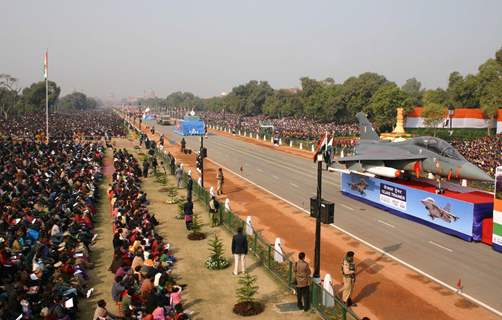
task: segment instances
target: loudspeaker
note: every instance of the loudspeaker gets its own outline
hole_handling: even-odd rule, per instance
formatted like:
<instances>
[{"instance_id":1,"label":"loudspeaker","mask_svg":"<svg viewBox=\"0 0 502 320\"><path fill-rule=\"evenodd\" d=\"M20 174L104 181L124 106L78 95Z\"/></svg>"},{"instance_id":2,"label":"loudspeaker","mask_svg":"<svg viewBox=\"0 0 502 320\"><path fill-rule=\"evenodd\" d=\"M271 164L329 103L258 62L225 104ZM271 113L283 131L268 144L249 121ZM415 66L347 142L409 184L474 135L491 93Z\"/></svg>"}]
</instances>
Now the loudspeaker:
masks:
<instances>
[{"instance_id":1,"label":"loudspeaker","mask_svg":"<svg viewBox=\"0 0 502 320\"><path fill-rule=\"evenodd\" d=\"M332 202L322 199L321 202L321 222L324 224L330 224L334 222L334 210L335 204ZM318 217L317 216L317 198L315 197L311 197L310 200L310 216L314 218Z\"/></svg>"}]
</instances>

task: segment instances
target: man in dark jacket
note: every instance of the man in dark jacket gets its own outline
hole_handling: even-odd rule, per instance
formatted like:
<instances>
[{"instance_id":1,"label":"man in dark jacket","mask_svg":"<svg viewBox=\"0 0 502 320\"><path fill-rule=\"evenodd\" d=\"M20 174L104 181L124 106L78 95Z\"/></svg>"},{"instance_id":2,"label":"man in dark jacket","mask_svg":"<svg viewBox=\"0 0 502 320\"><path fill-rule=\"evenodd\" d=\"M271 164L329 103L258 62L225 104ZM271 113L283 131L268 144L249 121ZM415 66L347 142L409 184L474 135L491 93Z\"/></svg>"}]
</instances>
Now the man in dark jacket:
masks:
<instances>
[{"instance_id":1,"label":"man in dark jacket","mask_svg":"<svg viewBox=\"0 0 502 320\"><path fill-rule=\"evenodd\" d=\"M148 176L149 166L150 164L148 159L145 159L143 163L143 177L147 178L146 177Z\"/></svg>"},{"instance_id":2,"label":"man in dark jacket","mask_svg":"<svg viewBox=\"0 0 502 320\"><path fill-rule=\"evenodd\" d=\"M238 276L238 267L240 263L241 268L241 272L244 273L245 271L245 257L248 252L248 244L246 236L243 233L243 228L239 227L236 234L233 236L231 249L234 256L234 269L233 274Z\"/></svg>"},{"instance_id":3,"label":"man in dark jacket","mask_svg":"<svg viewBox=\"0 0 502 320\"><path fill-rule=\"evenodd\" d=\"M309 293L310 277L311 271L308 264L305 260L305 252L300 252L298 256L299 260L295 263L293 271L295 275L296 287L297 303L298 309L304 309L304 311L308 311L310 307L310 299Z\"/></svg>"}]
</instances>

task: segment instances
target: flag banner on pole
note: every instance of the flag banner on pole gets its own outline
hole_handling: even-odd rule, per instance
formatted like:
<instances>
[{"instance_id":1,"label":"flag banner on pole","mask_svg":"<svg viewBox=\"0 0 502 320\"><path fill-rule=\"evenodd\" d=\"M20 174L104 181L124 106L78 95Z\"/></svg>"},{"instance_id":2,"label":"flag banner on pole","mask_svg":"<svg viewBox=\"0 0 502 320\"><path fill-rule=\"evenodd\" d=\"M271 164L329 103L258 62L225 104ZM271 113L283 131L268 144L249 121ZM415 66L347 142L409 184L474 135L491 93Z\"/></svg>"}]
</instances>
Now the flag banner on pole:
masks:
<instances>
[{"instance_id":1,"label":"flag banner on pole","mask_svg":"<svg viewBox=\"0 0 502 320\"><path fill-rule=\"evenodd\" d=\"M47 79L48 79L48 52L47 49L44 55L44 78Z\"/></svg>"},{"instance_id":2,"label":"flag banner on pole","mask_svg":"<svg viewBox=\"0 0 502 320\"><path fill-rule=\"evenodd\" d=\"M314 162L317 162L318 155L321 153L323 153L323 154L327 151L328 145L328 138L327 131L324 136L324 138L323 136L318 144L313 157Z\"/></svg>"}]
</instances>

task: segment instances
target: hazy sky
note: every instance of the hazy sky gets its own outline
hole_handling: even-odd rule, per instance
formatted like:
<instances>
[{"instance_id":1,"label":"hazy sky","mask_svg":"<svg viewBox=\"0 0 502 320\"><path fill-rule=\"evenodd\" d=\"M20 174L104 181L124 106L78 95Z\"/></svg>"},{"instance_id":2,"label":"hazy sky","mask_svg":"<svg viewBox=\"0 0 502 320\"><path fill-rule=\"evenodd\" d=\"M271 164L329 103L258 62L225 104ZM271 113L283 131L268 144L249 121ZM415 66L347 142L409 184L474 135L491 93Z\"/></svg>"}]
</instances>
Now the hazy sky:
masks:
<instances>
[{"instance_id":1,"label":"hazy sky","mask_svg":"<svg viewBox=\"0 0 502 320\"><path fill-rule=\"evenodd\" d=\"M93 96L109 97L139 96L150 90L163 97L174 91L191 91L204 97L217 95L251 79L266 80L275 88L297 87L301 76L319 78L333 77L337 83L365 71L379 72L399 84L414 76L426 87L446 86L449 72L456 70L465 73L473 72L502 45L502 0L477 0L467 1L456 0L408 1L403 0L343 1L242 1L236 0L164 1L49 0L17 1L0 0L0 73L8 73L19 78L22 86L43 79L42 58L45 47L49 48L49 77L60 85L64 94L77 89Z\"/></svg>"}]
</instances>

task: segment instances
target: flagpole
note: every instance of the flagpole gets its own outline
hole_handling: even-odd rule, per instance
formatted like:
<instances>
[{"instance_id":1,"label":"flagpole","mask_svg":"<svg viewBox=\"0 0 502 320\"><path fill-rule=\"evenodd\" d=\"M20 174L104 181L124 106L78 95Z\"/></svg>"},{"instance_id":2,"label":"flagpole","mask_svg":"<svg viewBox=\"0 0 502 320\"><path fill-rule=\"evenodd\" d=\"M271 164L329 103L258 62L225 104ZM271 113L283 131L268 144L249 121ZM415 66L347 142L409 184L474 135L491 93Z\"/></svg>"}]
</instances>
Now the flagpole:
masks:
<instances>
[{"instance_id":1,"label":"flagpole","mask_svg":"<svg viewBox=\"0 0 502 320\"><path fill-rule=\"evenodd\" d=\"M49 141L49 119L48 102L48 80L46 77L46 130L47 144Z\"/></svg>"},{"instance_id":2,"label":"flagpole","mask_svg":"<svg viewBox=\"0 0 502 320\"><path fill-rule=\"evenodd\" d=\"M49 118L48 99L49 99L48 92L48 50L46 50L45 57L44 56L45 72L46 92L46 100L45 98L46 106L46 140L48 144L49 142Z\"/></svg>"}]
</instances>

